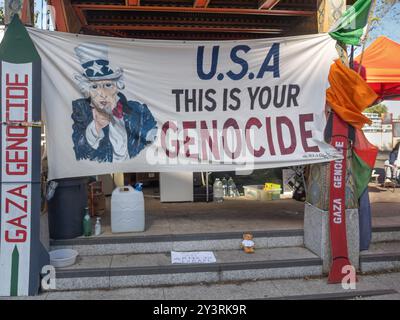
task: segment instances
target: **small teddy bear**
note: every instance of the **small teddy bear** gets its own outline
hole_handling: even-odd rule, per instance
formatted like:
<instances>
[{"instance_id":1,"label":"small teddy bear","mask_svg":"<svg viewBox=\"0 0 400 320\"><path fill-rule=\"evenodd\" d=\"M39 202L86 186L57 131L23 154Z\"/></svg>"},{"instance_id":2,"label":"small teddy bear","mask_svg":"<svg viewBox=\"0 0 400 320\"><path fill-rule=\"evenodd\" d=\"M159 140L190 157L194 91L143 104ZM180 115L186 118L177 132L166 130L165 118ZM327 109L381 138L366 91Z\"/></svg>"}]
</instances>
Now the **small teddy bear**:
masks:
<instances>
[{"instance_id":1,"label":"small teddy bear","mask_svg":"<svg viewBox=\"0 0 400 320\"><path fill-rule=\"evenodd\" d=\"M243 240L241 243L241 248L243 249L245 253L254 253L255 244L253 240L253 235L249 233L245 233L244 235L243 233Z\"/></svg>"}]
</instances>

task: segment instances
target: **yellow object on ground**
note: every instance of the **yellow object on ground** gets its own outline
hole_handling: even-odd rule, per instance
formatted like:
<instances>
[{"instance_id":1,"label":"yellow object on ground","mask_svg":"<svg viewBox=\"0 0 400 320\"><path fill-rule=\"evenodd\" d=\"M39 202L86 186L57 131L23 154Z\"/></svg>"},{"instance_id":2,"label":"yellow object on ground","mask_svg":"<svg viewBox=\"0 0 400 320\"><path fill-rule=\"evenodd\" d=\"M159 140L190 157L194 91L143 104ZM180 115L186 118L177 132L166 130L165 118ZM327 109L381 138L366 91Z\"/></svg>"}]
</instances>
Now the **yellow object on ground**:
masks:
<instances>
[{"instance_id":1,"label":"yellow object on ground","mask_svg":"<svg viewBox=\"0 0 400 320\"><path fill-rule=\"evenodd\" d=\"M280 184L270 183L265 183L264 186L264 190L266 191L275 189L279 189L281 188Z\"/></svg>"},{"instance_id":2,"label":"yellow object on ground","mask_svg":"<svg viewBox=\"0 0 400 320\"><path fill-rule=\"evenodd\" d=\"M330 69L329 77L330 88L327 89L326 94L327 102L340 118L354 127L361 129L366 123L371 123L371 121L365 116L362 113L365 109L373 104L377 100L378 96L373 90L358 73L344 65L340 60L336 60Z\"/></svg>"}]
</instances>

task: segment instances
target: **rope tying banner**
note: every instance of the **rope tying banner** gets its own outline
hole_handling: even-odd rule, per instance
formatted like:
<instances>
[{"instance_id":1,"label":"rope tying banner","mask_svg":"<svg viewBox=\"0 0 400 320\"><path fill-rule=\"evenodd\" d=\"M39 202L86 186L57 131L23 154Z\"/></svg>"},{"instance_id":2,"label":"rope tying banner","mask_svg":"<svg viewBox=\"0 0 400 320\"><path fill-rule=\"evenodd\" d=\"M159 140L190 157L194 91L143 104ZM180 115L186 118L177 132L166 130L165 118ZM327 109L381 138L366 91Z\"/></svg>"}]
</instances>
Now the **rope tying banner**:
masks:
<instances>
[{"instance_id":1,"label":"rope tying banner","mask_svg":"<svg viewBox=\"0 0 400 320\"><path fill-rule=\"evenodd\" d=\"M24 122L18 121L6 121L2 122L2 125L10 126L21 127L42 127L43 125L41 121Z\"/></svg>"}]
</instances>

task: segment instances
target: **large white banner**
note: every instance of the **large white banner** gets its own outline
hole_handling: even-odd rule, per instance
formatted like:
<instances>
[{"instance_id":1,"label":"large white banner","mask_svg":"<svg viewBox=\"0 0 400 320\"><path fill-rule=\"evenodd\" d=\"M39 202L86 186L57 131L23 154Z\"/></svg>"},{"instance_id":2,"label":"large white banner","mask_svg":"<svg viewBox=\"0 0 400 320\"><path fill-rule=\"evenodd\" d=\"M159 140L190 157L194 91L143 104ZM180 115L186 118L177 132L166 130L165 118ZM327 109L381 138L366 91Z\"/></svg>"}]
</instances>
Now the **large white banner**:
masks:
<instances>
[{"instance_id":1,"label":"large white banner","mask_svg":"<svg viewBox=\"0 0 400 320\"><path fill-rule=\"evenodd\" d=\"M70 34L29 29L29 33L42 59L43 96L47 133L49 179L93 175L116 172L175 171L216 171L280 167L328 161L340 156L334 149L323 141L323 132L326 123L325 110L325 91L328 86L329 67L337 56L334 41L326 34L270 39L235 41L168 41L123 39Z\"/></svg>"}]
</instances>

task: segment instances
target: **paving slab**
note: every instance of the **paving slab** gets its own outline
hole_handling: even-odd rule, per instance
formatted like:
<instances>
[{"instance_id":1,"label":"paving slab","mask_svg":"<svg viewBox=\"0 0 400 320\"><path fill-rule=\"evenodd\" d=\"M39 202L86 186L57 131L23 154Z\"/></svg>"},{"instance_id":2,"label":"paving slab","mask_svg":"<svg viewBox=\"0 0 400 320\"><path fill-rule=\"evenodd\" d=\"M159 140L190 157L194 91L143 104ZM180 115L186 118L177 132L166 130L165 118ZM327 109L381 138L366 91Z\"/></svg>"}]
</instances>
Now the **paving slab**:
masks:
<instances>
[{"instance_id":1,"label":"paving slab","mask_svg":"<svg viewBox=\"0 0 400 320\"><path fill-rule=\"evenodd\" d=\"M110 289L110 276L94 276L86 277L80 276L82 277L64 278L56 278L56 290L62 291L65 290L78 290L83 289L81 290L100 289Z\"/></svg>"},{"instance_id":2,"label":"paving slab","mask_svg":"<svg viewBox=\"0 0 400 320\"><path fill-rule=\"evenodd\" d=\"M55 292L47 294L46 300L160 300L164 299L164 294L162 288L128 288L126 289L102 290L67 291L63 292Z\"/></svg>"},{"instance_id":3,"label":"paving slab","mask_svg":"<svg viewBox=\"0 0 400 320\"><path fill-rule=\"evenodd\" d=\"M0 297L0 301L13 300L46 300L48 293L42 293L36 296L30 296L12 297Z\"/></svg>"},{"instance_id":4,"label":"paving slab","mask_svg":"<svg viewBox=\"0 0 400 320\"><path fill-rule=\"evenodd\" d=\"M289 247L285 248L270 248L256 249L253 254L249 254L240 249L228 251L214 251L218 262L236 262L251 261L274 260L299 259L308 258L316 258L317 256L310 251L302 247Z\"/></svg>"},{"instance_id":5,"label":"paving slab","mask_svg":"<svg viewBox=\"0 0 400 320\"><path fill-rule=\"evenodd\" d=\"M341 284L328 284L326 278L321 278L319 279L291 279L273 280L273 282L277 288L281 293L282 296L293 296L307 294L311 294L315 295L320 294L331 293L348 292L354 289L344 289ZM356 291L364 290L368 290L387 289L387 285L378 281L375 277L359 277L356 286Z\"/></svg>"},{"instance_id":6,"label":"paving slab","mask_svg":"<svg viewBox=\"0 0 400 320\"><path fill-rule=\"evenodd\" d=\"M400 272L397 272L393 273L388 273L376 275L372 276L376 278L377 282L388 287L390 287L394 289L400 293Z\"/></svg>"},{"instance_id":7,"label":"paving slab","mask_svg":"<svg viewBox=\"0 0 400 320\"><path fill-rule=\"evenodd\" d=\"M283 268L266 268L238 270L230 270L221 272L221 279L224 281L232 281L254 279L258 280L269 279L279 279L296 278L300 278L306 276L320 276L322 273L322 263L321 265L311 266L301 266L291 267L287 266Z\"/></svg>"},{"instance_id":8,"label":"paving slab","mask_svg":"<svg viewBox=\"0 0 400 320\"><path fill-rule=\"evenodd\" d=\"M195 273L168 273L167 275L163 274L137 275L132 275L120 276L116 275L110 277L110 288L135 287L145 287L147 286L158 287L166 285L177 285L198 283L205 282L210 282L215 283L220 280L219 276L217 272L199 272Z\"/></svg>"},{"instance_id":9,"label":"paving slab","mask_svg":"<svg viewBox=\"0 0 400 320\"><path fill-rule=\"evenodd\" d=\"M400 300L400 294L391 294L387 295L380 295L368 297L358 297L351 300Z\"/></svg>"},{"instance_id":10,"label":"paving slab","mask_svg":"<svg viewBox=\"0 0 400 320\"><path fill-rule=\"evenodd\" d=\"M377 232L373 230L372 237L372 243L382 242L395 241L400 241L400 228L395 228L398 230L394 231L385 231Z\"/></svg>"},{"instance_id":11,"label":"paving slab","mask_svg":"<svg viewBox=\"0 0 400 320\"><path fill-rule=\"evenodd\" d=\"M389 242L384 242L372 243L370 246L369 250L364 251L360 254L362 255L375 254L388 253L400 253L400 241L391 241Z\"/></svg>"},{"instance_id":12,"label":"paving slab","mask_svg":"<svg viewBox=\"0 0 400 320\"><path fill-rule=\"evenodd\" d=\"M106 255L90 256L86 256L78 255L76 262L74 265L62 268L56 268L56 272L57 270L61 271L65 270L82 269L105 268L109 268L111 266L112 256Z\"/></svg>"},{"instance_id":13,"label":"paving slab","mask_svg":"<svg viewBox=\"0 0 400 320\"><path fill-rule=\"evenodd\" d=\"M276 288L272 281L249 281L249 282L233 284L226 284L208 285L204 284L200 285L188 286L170 287L164 288L165 298L169 300L219 300L254 299L273 297L277 297L280 296L280 292Z\"/></svg>"},{"instance_id":14,"label":"paving slab","mask_svg":"<svg viewBox=\"0 0 400 320\"><path fill-rule=\"evenodd\" d=\"M157 254L140 254L118 255L114 255L112 259L111 268L132 267L155 266L169 265L171 260L170 255L163 253Z\"/></svg>"}]
</instances>

